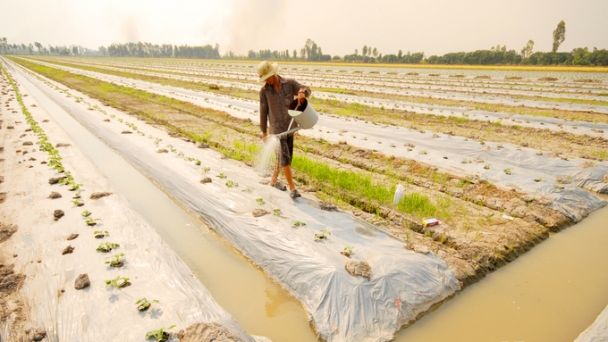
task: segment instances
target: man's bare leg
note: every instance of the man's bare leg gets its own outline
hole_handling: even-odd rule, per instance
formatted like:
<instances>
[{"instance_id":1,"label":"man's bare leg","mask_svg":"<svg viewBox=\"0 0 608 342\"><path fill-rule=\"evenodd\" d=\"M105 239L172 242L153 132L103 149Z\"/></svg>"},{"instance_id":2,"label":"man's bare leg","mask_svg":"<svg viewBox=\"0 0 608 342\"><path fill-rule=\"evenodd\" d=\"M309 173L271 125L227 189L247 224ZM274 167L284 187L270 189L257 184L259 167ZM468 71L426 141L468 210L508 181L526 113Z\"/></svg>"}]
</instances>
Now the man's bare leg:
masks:
<instances>
[{"instance_id":1,"label":"man's bare leg","mask_svg":"<svg viewBox=\"0 0 608 342\"><path fill-rule=\"evenodd\" d=\"M280 172L281 166L280 168L280 163L281 162L277 161L274 168L272 176L270 181L270 185L272 185L276 184L278 180L278 176Z\"/></svg>"},{"instance_id":2,"label":"man's bare leg","mask_svg":"<svg viewBox=\"0 0 608 342\"><path fill-rule=\"evenodd\" d=\"M292 174L290 166L289 165L284 167L283 168L284 174L286 179L288 183L290 192L294 190L295 190L295 186L293 182Z\"/></svg>"}]
</instances>

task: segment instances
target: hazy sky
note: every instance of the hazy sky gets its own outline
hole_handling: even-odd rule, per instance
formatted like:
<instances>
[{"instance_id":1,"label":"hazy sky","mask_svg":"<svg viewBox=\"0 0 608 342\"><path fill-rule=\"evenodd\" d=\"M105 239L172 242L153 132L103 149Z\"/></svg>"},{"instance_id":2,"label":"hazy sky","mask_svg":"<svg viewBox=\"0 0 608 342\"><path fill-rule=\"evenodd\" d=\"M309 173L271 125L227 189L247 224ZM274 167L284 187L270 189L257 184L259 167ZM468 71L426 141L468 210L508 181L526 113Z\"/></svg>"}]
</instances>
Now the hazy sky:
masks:
<instances>
[{"instance_id":1,"label":"hazy sky","mask_svg":"<svg viewBox=\"0 0 608 342\"><path fill-rule=\"evenodd\" d=\"M569 51L576 47L608 48L608 0L401 0L190 0L0 0L0 37L6 37L10 43L32 43L36 40L44 45L80 45L91 48L113 43L144 41L154 43L187 44L192 45L219 44L222 55L229 50L242 55L249 50L269 49L274 50L300 50L308 37L321 46L324 54L341 55L353 53L356 48L361 52L363 45L377 47L382 54L422 50L427 55L489 48L498 44L520 51L529 39L535 40L535 51L551 51L552 33L560 20L566 21L566 39L558 51Z\"/></svg>"}]
</instances>

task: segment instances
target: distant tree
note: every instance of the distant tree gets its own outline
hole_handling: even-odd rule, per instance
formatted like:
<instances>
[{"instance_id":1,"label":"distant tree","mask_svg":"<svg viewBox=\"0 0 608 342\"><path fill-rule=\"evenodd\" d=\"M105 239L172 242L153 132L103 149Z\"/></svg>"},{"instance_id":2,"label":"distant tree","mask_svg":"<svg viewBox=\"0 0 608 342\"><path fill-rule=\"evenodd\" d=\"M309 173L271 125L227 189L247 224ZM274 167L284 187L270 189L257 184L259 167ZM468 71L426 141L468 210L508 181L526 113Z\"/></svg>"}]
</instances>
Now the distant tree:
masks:
<instances>
[{"instance_id":1,"label":"distant tree","mask_svg":"<svg viewBox=\"0 0 608 342\"><path fill-rule=\"evenodd\" d=\"M356 57L358 54L358 49L355 49L355 53L354 53Z\"/></svg>"},{"instance_id":2,"label":"distant tree","mask_svg":"<svg viewBox=\"0 0 608 342\"><path fill-rule=\"evenodd\" d=\"M566 31L565 22L562 20L557 26L557 27L553 32L553 47L552 51L553 53L557 52L558 49L565 39L565 35Z\"/></svg>"},{"instance_id":3,"label":"distant tree","mask_svg":"<svg viewBox=\"0 0 608 342\"><path fill-rule=\"evenodd\" d=\"M533 40L529 40L528 42L521 51L522 58L525 59L532 55L534 46L534 42Z\"/></svg>"},{"instance_id":4,"label":"distant tree","mask_svg":"<svg viewBox=\"0 0 608 342\"><path fill-rule=\"evenodd\" d=\"M7 39L6 37L2 37L4 38L0 38L0 53L8 53L10 45L8 44Z\"/></svg>"},{"instance_id":5,"label":"distant tree","mask_svg":"<svg viewBox=\"0 0 608 342\"><path fill-rule=\"evenodd\" d=\"M297 59L297 50L294 49L293 52L293 59Z\"/></svg>"},{"instance_id":6,"label":"distant tree","mask_svg":"<svg viewBox=\"0 0 608 342\"><path fill-rule=\"evenodd\" d=\"M362 50L362 55L364 58L367 54L368 52L368 48L365 44Z\"/></svg>"},{"instance_id":7,"label":"distant tree","mask_svg":"<svg viewBox=\"0 0 608 342\"><path fill-rule=\"evenodd\" d=\"M402 59L403 55L402 50L399 50L398 53L397 57L399 60Z\"/></svg>"},{"instance_id":8,"label":"distant tree","mask_svg":"<svg viewBox=\"0 0 608 342\"><path fill-rule=\"evenodd\" d=\"M377 48L374 48L373 51L373 56L376 57L378 56L378 52Z\"/></svg>"},{"instance_id":9,"label":"distant tree","mask_svg":"<svg viewBox=\"0 0 608 342\"><path fill-rule=\"evenodd\" d=\"M43 45L38 42L35 42L34 44L37 49L39 54L43 53L42 52Z\"/></svg>"},{"instance_id":10,"label":"distant tree","mask_svg":"<svg viewBox=\"0 0 608 342\"><path fill-rule=\"evenodd\" d=\"M33 52L33 45L30 43L28 46L29 54L32 54Z\"/></svg>"}]
</instances>

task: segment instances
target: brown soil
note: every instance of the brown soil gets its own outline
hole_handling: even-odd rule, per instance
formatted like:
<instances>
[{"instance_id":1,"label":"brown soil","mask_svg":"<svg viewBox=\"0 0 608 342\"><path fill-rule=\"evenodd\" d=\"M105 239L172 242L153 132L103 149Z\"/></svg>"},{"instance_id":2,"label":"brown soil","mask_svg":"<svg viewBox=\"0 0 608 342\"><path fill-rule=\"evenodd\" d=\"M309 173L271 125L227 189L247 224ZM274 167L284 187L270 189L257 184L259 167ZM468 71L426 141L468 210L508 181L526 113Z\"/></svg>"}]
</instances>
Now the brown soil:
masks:
<instances>
[{"instance_id":1,"label":"brown soil","mask_svg":"<svg viewBox=\"0 0 608 342\"><path fill-rule=\"evenodd\" d=\"M366 262L362 261L349 261L345 264L345 268L348 273L353 276L361 276L365 278L369 281L370 279L371 273L371 269L370 265Z\"/></svg>"},{"instance_id":2,"label":"brown soil","mask_svg":"<svg viewBox=\"0 0 608 342\"><path fill-rule=\"evenodd\" d=\"M228 329L217 323L195 323L187 328L186 330L181 330L178 334L179 342L210 342L214 341L233 342L237 342L241 340L231 333Z\"/></svg>"},{"instance_id":3,"label":"brown soil","mask_svg":"<svg viewBox=\"0 0 608 342\"><path fill-rule=\"evenodd\" d=\"M109 196L113 193L107 192L96 192L92 194L91 193L90 199L96 200L107 196Z\"/></svg>"},{"instance_id":4,"label":"brown soil","mask_svg":"<svg viewBox=\"0 0 608 342\"><path fill-rule=\"evenodd\" d=\"M15 273L13 264L8 264L8 256L4 253L0 252L0 318L1 324L6 326L8 332L7 341L26 341L29 335L26 331L29 313L23 300L18 292L26 279L25 275L19 273ZM2 243L8 239L0 240L0 251L2 251ZM15 316L11 323L7 323L10 316Z\"/></svg>"}]
</instances>

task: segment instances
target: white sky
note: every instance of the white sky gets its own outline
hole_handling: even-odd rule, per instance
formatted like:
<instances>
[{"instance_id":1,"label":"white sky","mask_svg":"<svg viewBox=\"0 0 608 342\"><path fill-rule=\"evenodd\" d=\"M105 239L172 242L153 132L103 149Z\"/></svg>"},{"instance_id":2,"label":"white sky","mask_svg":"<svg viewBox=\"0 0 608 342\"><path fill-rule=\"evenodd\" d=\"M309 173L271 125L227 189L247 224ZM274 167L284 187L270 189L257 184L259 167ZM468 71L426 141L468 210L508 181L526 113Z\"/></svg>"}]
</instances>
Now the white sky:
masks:
<instances>
[{"instance_id":1,"label":"white sky","mask_svg":"<svg viewBox=\"0 0 608 342\"><path fill-rule=\"evenodd\" d=\"M164 0L0 0L0 37L6 37L10 43L32 43L37 41L45 45L80 45L91 48L109 44L142 41L158 44L162 43L198 45L219 44L221 55L231 50L238 54L246 54L248 50L300 50L307 38L314 40L326 54L341 55L353 53L356 48L361 53L363 45L377 47L382 54L422 50L426 55L487 49L498 44L520 51L529 39L535 40L535 51L551 51L552 33L560 20L566 21L566 39L558 51L569 51L576 47L608 48L608 0L329 0Z\"/></svg>"}]
</instances>

